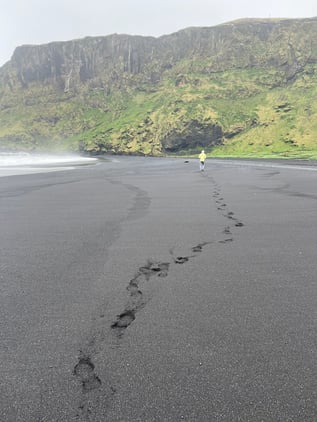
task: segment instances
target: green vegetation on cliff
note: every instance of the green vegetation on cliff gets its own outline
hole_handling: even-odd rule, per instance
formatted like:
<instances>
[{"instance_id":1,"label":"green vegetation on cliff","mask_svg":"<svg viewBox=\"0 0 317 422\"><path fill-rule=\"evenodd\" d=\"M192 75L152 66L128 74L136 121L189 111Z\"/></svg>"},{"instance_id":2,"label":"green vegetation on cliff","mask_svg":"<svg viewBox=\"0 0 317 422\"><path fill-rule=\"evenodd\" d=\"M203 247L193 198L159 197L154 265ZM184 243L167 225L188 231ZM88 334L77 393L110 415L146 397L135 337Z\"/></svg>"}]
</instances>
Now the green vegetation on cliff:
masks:
<instances>
[{"instance_id":1,"label":"green vegetation on cliff","mask_svg":"<svg viewBox=\"0 0 317 422\"><path fill-rule=\"evenodd\" d=\"M243 156L317 158L317 124L314 118L317 111L317 19L286 21L242 21L212 28L190 29L160 39L122 36L102 37L36 47L28 46L17 49L11 61L0 69L0 148L20 150L72 150L90 153L114 153L159 155L197 152L202 147L215 156Z\"/></svg>"}]
</instances>

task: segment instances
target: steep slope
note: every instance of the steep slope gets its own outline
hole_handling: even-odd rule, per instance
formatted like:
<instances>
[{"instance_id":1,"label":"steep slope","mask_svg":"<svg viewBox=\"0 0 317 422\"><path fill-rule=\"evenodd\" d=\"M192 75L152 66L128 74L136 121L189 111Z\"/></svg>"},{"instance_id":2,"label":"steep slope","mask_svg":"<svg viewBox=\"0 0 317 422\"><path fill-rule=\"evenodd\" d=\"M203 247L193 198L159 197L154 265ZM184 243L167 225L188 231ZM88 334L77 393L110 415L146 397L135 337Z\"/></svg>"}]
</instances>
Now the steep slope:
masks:
<instances>
[{"instance_id":1,"label":"steep slope","mask_svg":"<svg viewBox=\"0 0 317 422\"><path fill-rule=\"evenodd\" d=\"M312 117L316 113L317 18L288 20L241 20L209 28L190 28L160 38L119 35L96 37L37 46L23 46L16 49L10 61L0 69L0 147L15 149L71 149L91 152L142 153L148 154L177 153L181 151L194 151L202 146L213 150L214 154L242 155L246 154L269 155L312 156L317 149L316 140L317 128Z\"/></svg>"}]
</instances>

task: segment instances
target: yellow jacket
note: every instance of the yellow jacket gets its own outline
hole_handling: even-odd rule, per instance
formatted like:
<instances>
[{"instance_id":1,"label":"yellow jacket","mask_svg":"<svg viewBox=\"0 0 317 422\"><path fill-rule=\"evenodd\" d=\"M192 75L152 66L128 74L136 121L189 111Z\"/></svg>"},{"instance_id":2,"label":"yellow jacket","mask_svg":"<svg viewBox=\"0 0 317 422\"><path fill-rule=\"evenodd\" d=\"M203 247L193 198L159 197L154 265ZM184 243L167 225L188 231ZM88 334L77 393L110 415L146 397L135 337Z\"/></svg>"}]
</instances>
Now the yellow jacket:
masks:
<instances>
[{"instance_id":1,"label":"yellow jacket","mask_svg":"<svg viewBox=\"0 0 317 422\"><path fill-rule=\"evenodd\" d=\"M206 154L204 153L200 153L199 155L199 159L202 163L203 162L206 160Z\"/></svg>"}]
</instances>

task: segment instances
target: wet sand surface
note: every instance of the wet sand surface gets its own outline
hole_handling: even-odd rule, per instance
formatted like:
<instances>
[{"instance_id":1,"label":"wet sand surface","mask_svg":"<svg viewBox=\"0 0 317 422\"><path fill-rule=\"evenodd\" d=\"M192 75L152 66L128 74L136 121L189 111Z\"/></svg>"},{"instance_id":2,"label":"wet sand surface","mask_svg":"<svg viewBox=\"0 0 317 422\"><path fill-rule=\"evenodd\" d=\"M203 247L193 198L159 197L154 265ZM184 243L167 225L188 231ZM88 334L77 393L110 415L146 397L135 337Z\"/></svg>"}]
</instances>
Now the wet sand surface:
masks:
<instances>
[{"instance_id":1,"label":"wet sand surface","mask_svg":"<svg viewBox=\"0 0 317 422\"><path fill-rule=\"evenodd\" d=\"M317 417L317 322L316 255L317 223L317 168L310 164L251 161L208 160L205 172L198 172L199 160L136 158L121 157L112 161L64 172L0 178L1 259L0 264L0 353L1 362L0 420L13 422L60 421L315 421Z\"/></svg>"}]
</instances>

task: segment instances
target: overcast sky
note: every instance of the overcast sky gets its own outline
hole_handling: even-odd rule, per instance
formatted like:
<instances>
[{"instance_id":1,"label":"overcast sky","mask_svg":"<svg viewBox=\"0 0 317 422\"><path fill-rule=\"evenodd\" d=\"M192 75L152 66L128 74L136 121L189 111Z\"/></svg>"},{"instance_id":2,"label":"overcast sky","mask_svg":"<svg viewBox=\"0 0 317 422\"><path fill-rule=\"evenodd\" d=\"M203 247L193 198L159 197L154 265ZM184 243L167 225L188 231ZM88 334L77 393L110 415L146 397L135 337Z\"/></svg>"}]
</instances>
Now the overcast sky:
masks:
<instances>
[{"instance_id":1,"label":"overcast sky","mask_svg":"<svg viewBox=\"0 0 317 422\"><path fill-rule=\"evenodd\" d=\"M9 60L15 48L25 44L43 44L53 41L63 41L87 36L106 35L117 33L158 36L171 33L190 26L214 26L235 19L247 17L259 17L263 18L276 17L296 18L317 16L317 0L311 0L0 0L0 66Z\"/></svg>"}]
</instances>

